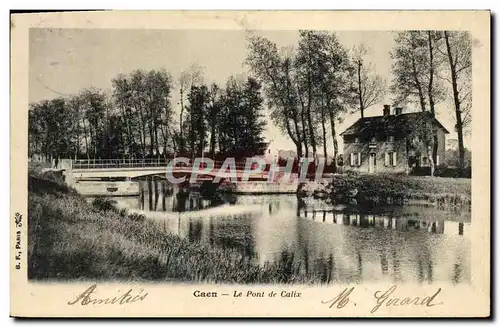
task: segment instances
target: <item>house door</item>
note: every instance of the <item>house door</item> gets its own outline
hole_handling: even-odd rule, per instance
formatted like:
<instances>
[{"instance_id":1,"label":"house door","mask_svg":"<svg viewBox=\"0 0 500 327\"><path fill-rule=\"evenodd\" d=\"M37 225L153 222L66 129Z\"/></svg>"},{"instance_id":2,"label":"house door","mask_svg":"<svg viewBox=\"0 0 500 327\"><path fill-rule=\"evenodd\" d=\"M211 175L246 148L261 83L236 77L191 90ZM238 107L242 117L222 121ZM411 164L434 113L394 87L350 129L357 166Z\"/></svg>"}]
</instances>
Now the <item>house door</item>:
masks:
<instances>
[{"instance_id":1,"label":"house door","mask_svg":"<svg viewBox=\"0 0 500 327\"><path fill-rule=\"evenodd\" d=\"M370 153L369 160L369 173L374 173L376 170L376 153Z\"/></svg>"}]
</instances>

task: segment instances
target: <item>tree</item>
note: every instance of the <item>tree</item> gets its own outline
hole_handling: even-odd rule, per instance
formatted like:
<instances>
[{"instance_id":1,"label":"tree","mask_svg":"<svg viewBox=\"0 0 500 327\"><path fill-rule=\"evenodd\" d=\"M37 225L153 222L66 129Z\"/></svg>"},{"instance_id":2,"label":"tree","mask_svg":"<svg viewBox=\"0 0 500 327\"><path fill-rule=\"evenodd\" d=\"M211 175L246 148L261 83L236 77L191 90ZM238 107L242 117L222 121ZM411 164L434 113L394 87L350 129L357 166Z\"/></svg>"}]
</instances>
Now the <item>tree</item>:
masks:
<instances>
[{"instance_id":1,"label":"tree","mask_svg":"<svg viewBox=\"0 0 500 327\"><path fill-rule=\"evenodd\" d=\"M55 99L42 101L38 103L34 103L30 104L29 115L29 121L28 130L30 134L29 141L30 143L28 147L31 156L37 153L41 154L49 161L54 158L63 157L71 157L74 147L71 136L72 128L72 117L66 99L60 97Z\"/></svg>"},{"instance_id":2,"label":"tree","mask_svg":"<svg viewBox=\"0 0 500 327\"><path fill-rule=\"evenodd\" d=\"M392 67L394 78L392 82L391 89L392 93L396 95L395 103L399 104L412 103L417 103L422 111L426 111L427 100L426 102L425 87L423 81L426 71L427 53L425 48L427 43L424 35L418 31L407 31L403 32L398 32L395 39L395 46L390 56L393 60Z\"/></svg>"},{"instance_id":3,"label":"tree","mask_svg":"<svg viewBox=\"0 0 500 327\"><path fill-rule=\"evenodd\" d=\"M206 85L199 86L192 86L192 87L188 96L189 106L186 107L186 119L189 128L187 137L188 145L188 151L194 156L200 156L204 153L204 149L206 145L207 129L206 117L207 115L209 100L209 91Z\"/></svg>"},{"instance_id":4,"label":"tree","mask_svg":"<svg viewBox=\"0 0 500 327\"><path fill-rule=\"evenodd\" d=\"M323 154L327 159L327 130L326 125L330 124L330 131L333 143L333 162L335 166L338 149L335 127L336 122L341 120L348 108L354 106L354 87L352 80L353 69L347 51L340 43L335 34L319 31L301 31L301 37L296 63L299 76L299 82L307 92L304 92L311 101L307 100L306 111L307 115L309 136L314 144L323 144ZM316 126L321 126L321 136L318 143L315 136L317 130ZM313 145L313 154L315 150Z\"/></svg>"},{"instance_id":5,"label":"tree","mask_svg":"<svg viewBox=\"0 0 500 327\"><path fill-rule=\"evenodd\" d=\"M395 102L399 105L413 102L418 104L422 112L429 111L433 118L436 115L435 104L443 99L443 89L436 78L442 61L436 54L437 44L440 40L438 33L434 31L407 31L403 32L398 32L395 39L396 44L391 54L393 61L392 67L394 78L392 82L391 89L392 93L396 95ZM425 129L419 132L423 137L424 144L423 146L427 151L427 155L431 168L431 175L433 175L436 161L438 144L437 132L433 124L421 124L420 127Z\"/></svg>"},{"instance_id":6,"label":"tree","mask_svg":"<svg viewBox=\"0 0 500 327\"><path fill-rule=\"evenodd\" d=\"M303 136L304 120L300 117L298 109L299 97L298 93L303 92L297 87L296 80L296 76L293 69L293 60L288 57L284 57L280 56L276 45L267 39L259 36L251 36L247 38L248 48L248 54L245 62L250 68L258 80L262 83L268 104L271 110L271 117L273 121L281 131L287 134L295 145L298 157L303 155L302 146L306 140Z\"/></svg>"},{"instance_id":7,"label":"tree","mask_svg":"<svg viewBox=\"0 0 500 327\"><path fill-rule=\"evenodd\" d=\"M374 68L371 62L366 62L366 55L369 54L369 49L362 44L352 49L352 59L354 63L356 71L355 77L356 81L355 93L358 99L359 105L359 109L362 119L364 116L364 111L382 100L385 94L386 88L386 80L374 72Z\"/></svg>"},{"instance_id":8,"label":"tree","mask_svg":"<svg viewBox=\"0 0 500 327\"><path fill-rule=\"evenodd\" d=\"M313 31L299 31L300 35L298 51L295 61L295 66L297 73L297 87L300 100L307 122L308 140L311 144L313 153L313 157L316 157L317 151L317 146L316 129L313 120L312 108L313 108L315 101L315 85L317 72L316 70L320 64L314 54L319 54L320 40L320 35Z\"/></svg>"},{"instance_id":9,"label":"tree","mask_svg":"<svg viewBox=\"0 0 500 327\"><path fill-rule=\"evenodd\" d=\"M218 120L217 130L219 131L218 136L219 150L222 154L235 156L240 159L246 157L250 157L264 152L263 143L264 139L263 134L266 125L263 119L263 106L264 100L260 92L261 86L255 78L250 77L245 81L239 81L231 76L228 80L225 88L221 93L220 101L221 113Z\"/></svg>"},{"instance_id":10,"label":"tree","mask_svg":"<svg viewBox=\"0 0 500 327\"><path fill-rule=\"evenodd\" d=\"M449 66L449 78L446 78L450 83L452 87L454 108L455 106L456 130L458 137L459 161L459 168L463 170L465 166L465 151L463 138L464 128L471 122L472 86L471 80L472 70L472 40L469 32L459 32L443 31L445 42L446 54Z\"/></svg>"},{"instance_id":11,"label":"tree","mask_svg":"<svg viewBox=\"0 0 500 327\"><path fill-rule=\"evenodd\" d=\"M191 66L181 72L179 79L180 104L179 131L179 149L182 154L185 150L184 131L185 126L183 121L185 108L184 102L188 92L192 89L193 86L197 86L203 83L203 67L196 64L192 64Z\"/></svg>"},{"instance_id":12,"label":"tree","mask_svg":"<svg viewBox=\"0 0 500 327\"><path fill-rule=\"evenodd\" d=\"M209 144L209 151L211 158L215 158L217 139L217 135L219 132L218 126L221 118L220 114L222 110L221 91L219 87L216 83L212 83L210 87L209 94L209 100L207 116L208 125L210 137Z\"/></svg>"},{"instance_id":13,"label":"tree","mask_svg":"<svg viewBox=\"0 0 500 327\"><path fill-rule=\"evenodd\" d=\"M253 36L248 38L248 46L249 52L246 62L264 87L266 98L270 108L273 121L295 144L298 156L302 156L304 152L307 157L311 146L313 156L317 156L317 148L322 145L325 157L327 153L327 126L329 121L335 157L338 152L335 128L336 121L340 120L342 115L352 103L352 87L351 78L352 70L346 50L342 47L334 34L321 31L301 31L297 51L288 51L283 55L279 54L276 44L262 37Z\"/></svg>"},{"instance_id":14,"label":"tree","mask_svg":"<svg viewBox=\"0 0 500 327\"><path fill-rule=\"evenodd\" d=\"M161 146L165 154L167 150L170 132L172 125L172 116L173 112L170 102L170 95L173 85L173 81L169 73L164 70L153 70L149 71L135 70L129 76L119 75L113 80L113 94L114 102L118 109L119 115L125 127L123 130L128 150L124 152L130 153L133 156L139 156L143 158L154 155L159 156Z\"/></svg>"},{"instance_id":15,"label":"tree","mask_svg":"<svg viewBox=\"0 0 500 327\"><path fill-rule=\"evenodd\" d=\"M242 95L242 102L240 111L242 126L242 138L240 144L240 152L245 154L246 157L250 157L258 154L262 154L264 150L263 145L264 139L263 134L266 124L264 120L263 109L264 100L260 92L261 86L259 82L253 77L249 77L243 86Z\"/></svg>"}]
</instances>

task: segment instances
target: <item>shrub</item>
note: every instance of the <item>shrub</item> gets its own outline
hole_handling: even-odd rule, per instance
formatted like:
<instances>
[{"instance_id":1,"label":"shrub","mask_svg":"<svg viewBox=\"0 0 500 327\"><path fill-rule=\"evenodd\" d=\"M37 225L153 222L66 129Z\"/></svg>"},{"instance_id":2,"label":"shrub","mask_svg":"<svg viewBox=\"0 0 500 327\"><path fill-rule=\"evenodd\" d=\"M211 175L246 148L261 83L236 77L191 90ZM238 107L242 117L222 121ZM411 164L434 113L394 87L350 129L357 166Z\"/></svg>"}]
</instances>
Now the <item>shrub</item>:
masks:
<instances>
[{"instance_id":1,"label":"shrub","mask_svg":"<svg viewBox=\"0 0 500 327\"><path fill-rule=\"evenodd\" d=\"M435 168L434 175L435 177L458 178L471 178L471 167L467 167L462 170L460 168L456 168L449 167L445 165L440 165ZM430 167L416 167L412 169L412 170L410 175L415 176L430 176L430 171L431 173Z\"/></svg>"},{"instance_id":2,"label":"shrub","mask_svg":"<svg viewBox=\"0 0 500 327\"><path fill-rule=\"evenodd\" d=\"M334 175L332 183L328 188L331 192L332 200L346 201L353 198L362 203L402 203L409 199L426 200L430 202L438 202L470 204L471 190L470 180L464 179L458 179L430 177L418 177L392 174L368 175L356 175L347 174L343 175Z\"/></svg>"},{"instance_id":3,"label":"shrub","mask_svg":"<svg viewBox=\"0 0 500 327\"><path fill-rule=\"evenodd\" d=\"M118 213L119 211L116 207L116 201L109 198L103 197L97 197L93 200L92 204L97 210L104 211L104 212L111 211Z\"/></svg>"}]
</instances>

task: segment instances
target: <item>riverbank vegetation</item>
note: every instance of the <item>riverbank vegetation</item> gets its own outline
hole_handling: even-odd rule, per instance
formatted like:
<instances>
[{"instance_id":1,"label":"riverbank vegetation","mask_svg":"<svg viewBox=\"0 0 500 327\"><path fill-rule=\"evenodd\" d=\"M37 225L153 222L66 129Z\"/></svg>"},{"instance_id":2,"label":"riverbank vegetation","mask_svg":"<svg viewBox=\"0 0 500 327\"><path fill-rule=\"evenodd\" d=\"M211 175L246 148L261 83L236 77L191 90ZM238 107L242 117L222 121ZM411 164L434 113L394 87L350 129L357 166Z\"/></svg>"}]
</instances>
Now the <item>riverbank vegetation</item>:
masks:
<instances>
[{"instance_id":1,"label":"riverbank vegetation","mask_svg":"<svg viewBox=\"0 0 500 327\"><path fill-rule=\"evenodd\" d=\"M273 283L318 282L324 281L324 277L312 274L300 275L292 257L284 255L275 263L260 266L243 252L236 249L221 246L212 247L199 243L193 243L162 231L155 223L139 215L116 209L111 201L100 199L90 204L73 190L64 185L60 179L35 176L29 176L29 228L28 274L30 279L41 280L123 280L179 281L239 283Z\"/></svg>"},{"instance_id":2,"label":"riverbank vegetation","mask_svg":"<svg viewBox=\"0 0 500 327\"><path fill-rule=\"evenodd\" d=\"M427 204L443 207L471 206L471 179L455 178L423 177L392 174L363 175L351 174L345 174L343 175L334 175L331 183L317 186L313 188L310 187L298 192L300 197L311 196L326 198L335 202L348 202L354 200L361 204L401 204L411 201L420 201Z\"/></svg>"}]
</instances>

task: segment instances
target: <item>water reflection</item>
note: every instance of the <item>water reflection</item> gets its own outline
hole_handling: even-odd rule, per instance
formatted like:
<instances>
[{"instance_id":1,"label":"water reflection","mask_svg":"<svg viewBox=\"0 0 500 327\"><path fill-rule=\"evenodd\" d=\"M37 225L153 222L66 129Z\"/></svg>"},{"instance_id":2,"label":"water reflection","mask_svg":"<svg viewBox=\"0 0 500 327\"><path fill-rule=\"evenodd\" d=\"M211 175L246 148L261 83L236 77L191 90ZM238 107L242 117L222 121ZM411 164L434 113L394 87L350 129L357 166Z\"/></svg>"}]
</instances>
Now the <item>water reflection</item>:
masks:
<instances>
[{"instance_id":1,"label":"water reflection","mask_svg":"<svg viewBox=\"0 0 500 327\"><path fill-rule=\"evenodd\" d=\"M141 196L137 198L123 198L119 200L121 205L148 211L162 211L152 217L162 229L193 242L200 242L210 246L231 248L263 265L267 262L279 262L285 274L314 276L324 282L353 282L370 281L405 282L414 281L429 283L440 281L459 283L470 282L470 213L457 213L429 208L401 207L389 207L367 212L360 212L359 208L338 208L334 210L314 210L300 207L294 195L265 196L215 196L173 188L160 181L142 182Z\"/></svg>"}]
</instances>

